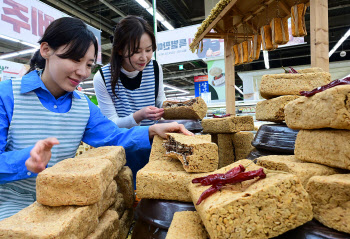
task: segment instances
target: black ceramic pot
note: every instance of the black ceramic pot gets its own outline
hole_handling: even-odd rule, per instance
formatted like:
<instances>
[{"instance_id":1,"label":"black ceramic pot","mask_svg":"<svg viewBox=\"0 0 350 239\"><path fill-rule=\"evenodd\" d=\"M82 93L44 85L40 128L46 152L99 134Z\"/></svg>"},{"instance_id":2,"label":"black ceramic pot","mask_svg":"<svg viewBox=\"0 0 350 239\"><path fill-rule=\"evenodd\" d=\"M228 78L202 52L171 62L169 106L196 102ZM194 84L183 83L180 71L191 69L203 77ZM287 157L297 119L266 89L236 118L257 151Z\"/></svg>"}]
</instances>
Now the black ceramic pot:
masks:
<instances>
[{"instance_id":1,"label":"black ceramic pot","mask_svg":"<svg viewBox=\"0 0 350 239\"><path fill-rule=\"evenodd\" d=\"M176 122L180 124L183 124L187 130L191 131L193 133L198 133L202 131L203 129L200 120L189 120L185 119L183 120L160 120L156 123L167 123Z\"/></svg>"},{"instance_id":2,"label":"black ceramic pot","mask_svg":"<svg viewBox=\"0 0 350 239\"><path fill-rule=\"evenodd\" d=\"M273 155L294 155L289 153L283 152L276 152L267 150L263 150L257 149L256 148L252 150L247 157L247 159L253 160L260 157L264 156Z\"/></svg>"},{"instance_id":3,"label":"black ceramic pot","mask_svg":"<svg viewBox=\"0 0 350 239\"><path fill-rule=\"evenodd\" d=\"M161 228L148 223L141 220L137 220L134 226L132 235L132 239L165 239L167 234L167 231L169 230Z\"/></svg>"},{"instance_id":4,"label":"black ceramic pot","mask_svg":"<svg viewBox=\"0 0 350 239\"><path fill-rule=\"evenodd\" d=\"M252 140L252 145L256 148L260 150L265 150L275 152L278 152L274 154L289 154L293 155L294 151L295 141L297 136L298 130L289 129L286 124L266 124L261 126L257 132L253 141Z\"/></svg>"},{"instance_id":5,"label":"black ceramic pot","mask_svg":"<svg viewBox=\"0 0 350 239\"><path fill-rule=\"evenodd\" d=\"M287 232L279 236L274 238L275 239L348 239L350 238L350 234L343 233L327 227L315 220L311 220L313 221L308 222L301 226Z\"/></svg>"},{"instance_id":6,"label":"black ceramic pot","mask_svg":"<svg viewBox=\"0 0 350 239\"><path fill-rule=\"evenodd\" d=\"M142 199L136 207L135 216L137 220L135 226L133 230L132 239L165 239L167 232L168 228L169 228L175 212L184 211L196 211L193 203L182 202L166 200L150 199Z\"/></svg>"}]
</instances>

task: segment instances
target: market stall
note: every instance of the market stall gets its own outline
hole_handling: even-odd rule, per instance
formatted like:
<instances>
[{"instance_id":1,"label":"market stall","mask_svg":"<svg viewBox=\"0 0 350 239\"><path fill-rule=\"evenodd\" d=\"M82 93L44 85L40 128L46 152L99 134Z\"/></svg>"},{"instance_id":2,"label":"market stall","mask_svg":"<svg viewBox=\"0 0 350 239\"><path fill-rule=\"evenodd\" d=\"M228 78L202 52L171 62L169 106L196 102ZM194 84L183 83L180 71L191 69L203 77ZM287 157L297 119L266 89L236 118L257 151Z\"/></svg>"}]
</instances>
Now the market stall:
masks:
<instances>
[{"instance_id":1,"label":"market stall","mask_svg":"<svg viewBox=\"0 0 350 239\"><path fill-rule=\"evenodd\" d=\"M328 46L328 2L325 0L298 1L292 0L264 0L266 1L252 0L241 1L237 0L229 1L221 1L212 9L211 13L198 29L194 39L190 47L194 51L196 50L201 51L201 43L204 38L216 38L225 39L225 52L226 84L226 113L235 114L235 56L232 51L233 46L248 40L253 39L254 35L259 35L261 28L270 24L272 20L277 18L284 19L288 18L295 14L291 12L292 7L305 4L303 7L310 6L311 63L311 67L319 67L327 71L329 70ZM298 8L296 10L298 15Z\"/></svg>"},{"instance_id":2,"label":"market stall","mask_svg":"<svg viewBox=\"0 0 350 239\"><path fill-rule=\"evenodd\" d=\"M131 169L126 164L126 152L121 146L110 146L95 148L85 144L80 144L75 158L69 158L41 172L36 179L36 202L0 222L0 238L64 238L74 236L78 238L126 238L131 227L132 239L154 238L158 239L207 238L332 238L336 239L349 238L350 228L349 205L350 199L350 148L346 143L350 141L350 86L338 81L332 81L329 73L327 4L325 0L298 1L286 0L221 0L200 27L191 46L192 50L201 50L203 38L225 38L226 90L227 114L205 118L207 110L206 102L200 97L183 102L173 101L163 101L164 119L170 121L177 120L196 135L187 135L176 133L166 133L165 139L157 135L152 139L152 147L148 163L136 175L136 201ZM264 82L260 88L260 95L266 99L260 102L256 116L262 121L272 121L274 124L261 126L254 138L255 126L253 116L235 116L235 65L247 64L259 58L261 44L263 49L271 51L288 41L287 18L292 17L292 35L301 36L307 34L305 24L305 12L311 6L311 69L293 70L289 73L264 75ZM254 148L277 152L269 154L265 157L248 158ZM135 214L136 223L131 226ZM342 84L339 88L330 88L337 85ZM311 98L311 92L317 95Z\"/></svg>"}]
</instances>

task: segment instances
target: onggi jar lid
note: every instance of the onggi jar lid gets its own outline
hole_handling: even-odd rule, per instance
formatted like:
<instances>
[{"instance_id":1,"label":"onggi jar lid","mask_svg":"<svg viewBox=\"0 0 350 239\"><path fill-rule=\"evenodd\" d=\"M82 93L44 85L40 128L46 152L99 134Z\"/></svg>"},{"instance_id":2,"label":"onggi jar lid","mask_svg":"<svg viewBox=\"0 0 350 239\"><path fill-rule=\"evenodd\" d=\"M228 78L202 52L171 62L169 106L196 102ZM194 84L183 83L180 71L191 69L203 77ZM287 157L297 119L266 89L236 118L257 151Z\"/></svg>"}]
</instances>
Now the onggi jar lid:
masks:
<instances>
[{"instance_id":1,"label":"onggi jar lid","mask_svg":"<svg viewBox=\"0 0 350 239\"><path fill-rule=\"evenodd\" d=\"M187 202L172 201L168 200L148 199L142 199L138 204L136 208L136 215L138 219L146 222L154 226L168 230L167 229L169 228L175 212L184 211L195 211L195 207L194 207L193 203Z\"/></svg>"},{"instance_id":2,"label":"onggi jar lid","mask_svg":"<svg viewBox=\"0 0 350 239\"><path fill-rule=\"evenodd\" d=\"M159 120L158 123L169 123L176 122L180 124L183 124L186 129L194 133L201 132L203 129L200 120L182 119L184 120Z\"/></svg>"}]
</instances>

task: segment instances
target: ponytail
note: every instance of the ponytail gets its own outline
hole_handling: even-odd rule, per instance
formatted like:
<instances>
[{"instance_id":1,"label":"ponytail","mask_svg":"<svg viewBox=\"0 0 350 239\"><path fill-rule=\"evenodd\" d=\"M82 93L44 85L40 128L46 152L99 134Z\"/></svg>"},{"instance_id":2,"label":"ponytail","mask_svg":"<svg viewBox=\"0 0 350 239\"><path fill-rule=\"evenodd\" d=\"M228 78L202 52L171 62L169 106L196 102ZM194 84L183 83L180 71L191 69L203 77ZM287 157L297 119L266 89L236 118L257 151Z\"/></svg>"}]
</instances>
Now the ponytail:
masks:
<instances>
[{"instance_id":1,"label":"ponytail","mask_svg":"<svg viewBox=\"0 0 350 239\"><path fill-rule=\"evenodd\" d=\"M44 69L45 67L46 60L42 57L40 53L40 49L38 49L34 54L32 57L30 61L30 69L25 73L27 74L32 71L38 68L40 69Z\"/></svg>"}]
</instances>

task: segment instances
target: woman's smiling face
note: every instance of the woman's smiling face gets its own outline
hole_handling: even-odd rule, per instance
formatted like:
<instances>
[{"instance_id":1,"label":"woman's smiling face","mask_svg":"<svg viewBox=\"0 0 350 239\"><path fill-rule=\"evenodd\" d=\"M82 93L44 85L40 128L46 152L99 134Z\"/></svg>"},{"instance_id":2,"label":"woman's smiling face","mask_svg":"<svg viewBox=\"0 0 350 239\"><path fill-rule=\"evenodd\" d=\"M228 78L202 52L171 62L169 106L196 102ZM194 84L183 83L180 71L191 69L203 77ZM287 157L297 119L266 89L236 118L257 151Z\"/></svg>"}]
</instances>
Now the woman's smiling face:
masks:
<instances>
[{"instance_id":1,"label":"woman's smiling face","mask_svg":"<svg viewBox=\"0 0 350 239\"><path fill-rule=\"evenodd\" d=\"M150 36L146 33L144 33L141 37L139 47L129 59L129 55L130 54L124 55L124 59L122 65L124 69L130 72L135 71L135 70L142 71L150 61L152 57L153 53L152 46L152 41Z\"/></svg>"},{"instance_id":2,"label":"woman's smiling face","mask_svg":"<svg viewBox=\"0 0 350 239\"><path fill-rule=\"evenodd\" d=\"M94 65L95 57L95 49L93 44L91 44L86 53L82 58L77 61L70 59L65 59L58 56L64 53L67 49L67 45L60 46L55 52L51 49L44 49L42 55L46 60L46 64L42 79L45 85L52 94L56 97L62 96L67 92L71 92L75 90L78 84L90 76L92 67ZM48 46L43 46L46 47L51 48Z\"/></svg>"}]
</instances>

